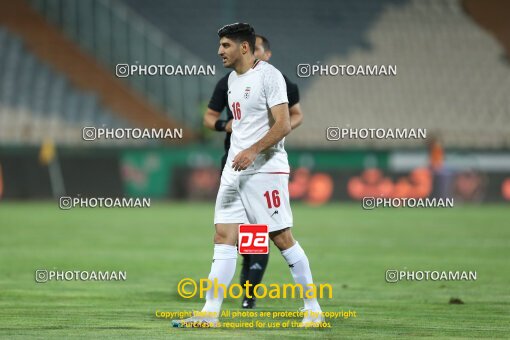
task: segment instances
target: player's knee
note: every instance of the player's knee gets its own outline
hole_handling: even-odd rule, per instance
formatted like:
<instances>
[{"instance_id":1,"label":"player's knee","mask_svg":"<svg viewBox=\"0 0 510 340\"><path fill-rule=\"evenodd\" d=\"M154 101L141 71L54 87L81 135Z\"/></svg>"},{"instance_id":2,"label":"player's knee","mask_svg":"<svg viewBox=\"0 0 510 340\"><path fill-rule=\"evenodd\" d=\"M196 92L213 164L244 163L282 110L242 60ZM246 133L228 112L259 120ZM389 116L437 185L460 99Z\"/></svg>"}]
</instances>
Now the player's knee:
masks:
<instances>
[{"instance_id":1,"label":"player's knee","mask_svg":"<svg viewBox=\"0 0 510 340\"><path fill-rule=\"evenodd\" d=\"M295 241L285 240L281 240L275 241L273 240L274 243L280 251L282 251L291 248L295 243Z\"/></svg>"},{"instance_id":2,"label":"player's knee","mask_svg":"<svg viewBox=\"0 0 510 340\"><path fill-rule=\"evenodd\" d=\"M236 243L236 237L235 233L229 232L230 231L226 228L217 227L216 230L214 237L214 243L217 244L222 244L235 245Z\"/></svg>"},{"instance_id":3,"label":"player's knee","mask_svg":"<svg viewBox=\"0 0 510 340\"><path fill-rule=\"evenodd\" d=\"M278 247L278 249L282 251L291 247L295 244L295 241L289 227L285 229L270 233L269 235L274 244Z\"/></svg>"},{"instance_id":4,"label":"player's knee","mask_svg":"<svg viewBox=\"0 0 510 340\"><path fill-rule=\"evenodd\" d=\"M214 238L214 243L217 244L230 244L233 242L229 242L229 236L224 233L222 233L216 232ZM234 245L233 243L232 245Z\"/></svg>"}]
</instances>

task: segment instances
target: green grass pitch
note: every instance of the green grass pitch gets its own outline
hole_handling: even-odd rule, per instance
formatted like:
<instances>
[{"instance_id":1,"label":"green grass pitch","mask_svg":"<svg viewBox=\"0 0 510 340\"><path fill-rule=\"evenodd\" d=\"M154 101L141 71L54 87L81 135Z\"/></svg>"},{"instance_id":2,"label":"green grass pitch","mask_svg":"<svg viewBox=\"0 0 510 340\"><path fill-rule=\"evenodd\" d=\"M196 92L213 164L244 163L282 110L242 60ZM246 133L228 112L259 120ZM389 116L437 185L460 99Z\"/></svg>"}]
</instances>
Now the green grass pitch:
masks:
<instances>
[{"instance_id":1,"label":"green grass pitch","mask_svg":"<svg viewBox=\"0 0 510 340\"><path fill-rule=\"evenodd\" d=\"M271 338L393 338L397 337L482 338L504 338L510 335L510 230L508 205L460 206L452 209L384 209L365 211L357 204L332 204L316 208L294 203L294 234L307 253L316 283L330 283L333 287L333 299L320 300L324 311L355 310L357 318L330 320L332 329L173 329L169 321L155 316L156 311L180 311L199 310L203 302L198 299L185 300L177 294L176 283L187 276L198 280L208 276L212 256L213 220L213 203L154 203L150 209L87 209L59 210L56 202L29 203L1 202L0 210L0 338L118 338ZM127 280L123 282L62 282L35 283L34 276L35 269L82 270L127 270ZM432 281L385 283L386 269L431 270L477 270L477 280L473 282ZM290 272L279 252L272 245L269 265L264 283L292 283ZM257 311L295 311L303 304L297 299L273 300L258 300ZM223 305L224 309L239 310L241 300L228 300ZM450 298L460 298L465 304L449 304ZM240 258L234 282L238 282Z\"/></svg>"}]
</instances>

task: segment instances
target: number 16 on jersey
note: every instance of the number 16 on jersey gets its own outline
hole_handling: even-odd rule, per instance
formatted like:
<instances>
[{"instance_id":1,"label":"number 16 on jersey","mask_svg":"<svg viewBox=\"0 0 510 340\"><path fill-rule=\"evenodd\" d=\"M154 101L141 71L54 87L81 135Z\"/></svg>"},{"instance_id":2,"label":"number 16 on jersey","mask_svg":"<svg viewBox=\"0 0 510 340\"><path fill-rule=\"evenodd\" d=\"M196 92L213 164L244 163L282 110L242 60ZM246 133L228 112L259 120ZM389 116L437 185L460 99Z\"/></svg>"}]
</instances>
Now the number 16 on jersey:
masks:
<instances>
[{"instance_id":1,"label":"number 16 on jersey","mask_svg":"<svg viewBox=\"0 0 510 340\"><path fill-rule=\"evenodd\" d=\"M238 102L233 102L232 105L232 112L234 120L240 120L241 118L241 112L240 103Z\"/></svg>"}]
</instances>

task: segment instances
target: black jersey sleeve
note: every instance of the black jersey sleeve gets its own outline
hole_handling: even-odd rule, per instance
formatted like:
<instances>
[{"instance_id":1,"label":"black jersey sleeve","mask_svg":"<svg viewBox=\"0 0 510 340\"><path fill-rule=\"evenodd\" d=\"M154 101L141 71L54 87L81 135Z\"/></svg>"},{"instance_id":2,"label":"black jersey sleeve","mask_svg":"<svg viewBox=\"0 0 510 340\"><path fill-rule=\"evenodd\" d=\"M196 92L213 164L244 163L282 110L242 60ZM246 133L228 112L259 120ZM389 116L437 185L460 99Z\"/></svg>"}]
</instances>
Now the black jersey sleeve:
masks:
<instances>
[{"instance_id":1,"label":"black jersey sleeve","mask_svg":"<svg viewBox=\"0 0 510 340\"><path fill-rule=\"evenodd\" d=\"M216 85L212 96L208 105L210 109L221 113L225 107L228 107L227 98L228 85L228 81L229 73L227 75L220 79Z\"/></svg>"},{"instance_id":2,"label":"black jersey sleeve","mask_svg":"<svg viewBox=\"0 0 510 340\"><path fill-rule=\"evenodd\" d=\"M299 90L297 84L296 84L292 82L284 75L285 83L286 81L287 91L287 95L289 103L288 102L289 108L293 106L298 103L299 103L300 98L299 97Z\"/></svg>"}]
</instances>

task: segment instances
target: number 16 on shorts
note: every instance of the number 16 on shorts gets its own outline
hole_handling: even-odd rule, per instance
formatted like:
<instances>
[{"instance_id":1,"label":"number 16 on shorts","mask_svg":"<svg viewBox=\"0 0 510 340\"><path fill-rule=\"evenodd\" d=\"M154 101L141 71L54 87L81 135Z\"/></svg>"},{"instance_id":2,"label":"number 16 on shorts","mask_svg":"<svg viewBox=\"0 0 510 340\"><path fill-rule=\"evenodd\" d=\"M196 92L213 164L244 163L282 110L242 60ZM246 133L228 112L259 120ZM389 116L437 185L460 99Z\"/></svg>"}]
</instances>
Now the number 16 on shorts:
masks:
<instances>
[{"instance_id":1,"label":"number 16 on shorts","mask_svg":"<svg viewBox=\"0 0 510 340\"><path fill-rule=\"evenodd\" d=\"M268 254L269 250L269 244L268 227L267 225L253 224L240 224L239 227L238 244L239 242L239 254Z\"/></svg>"}]
</instances>

